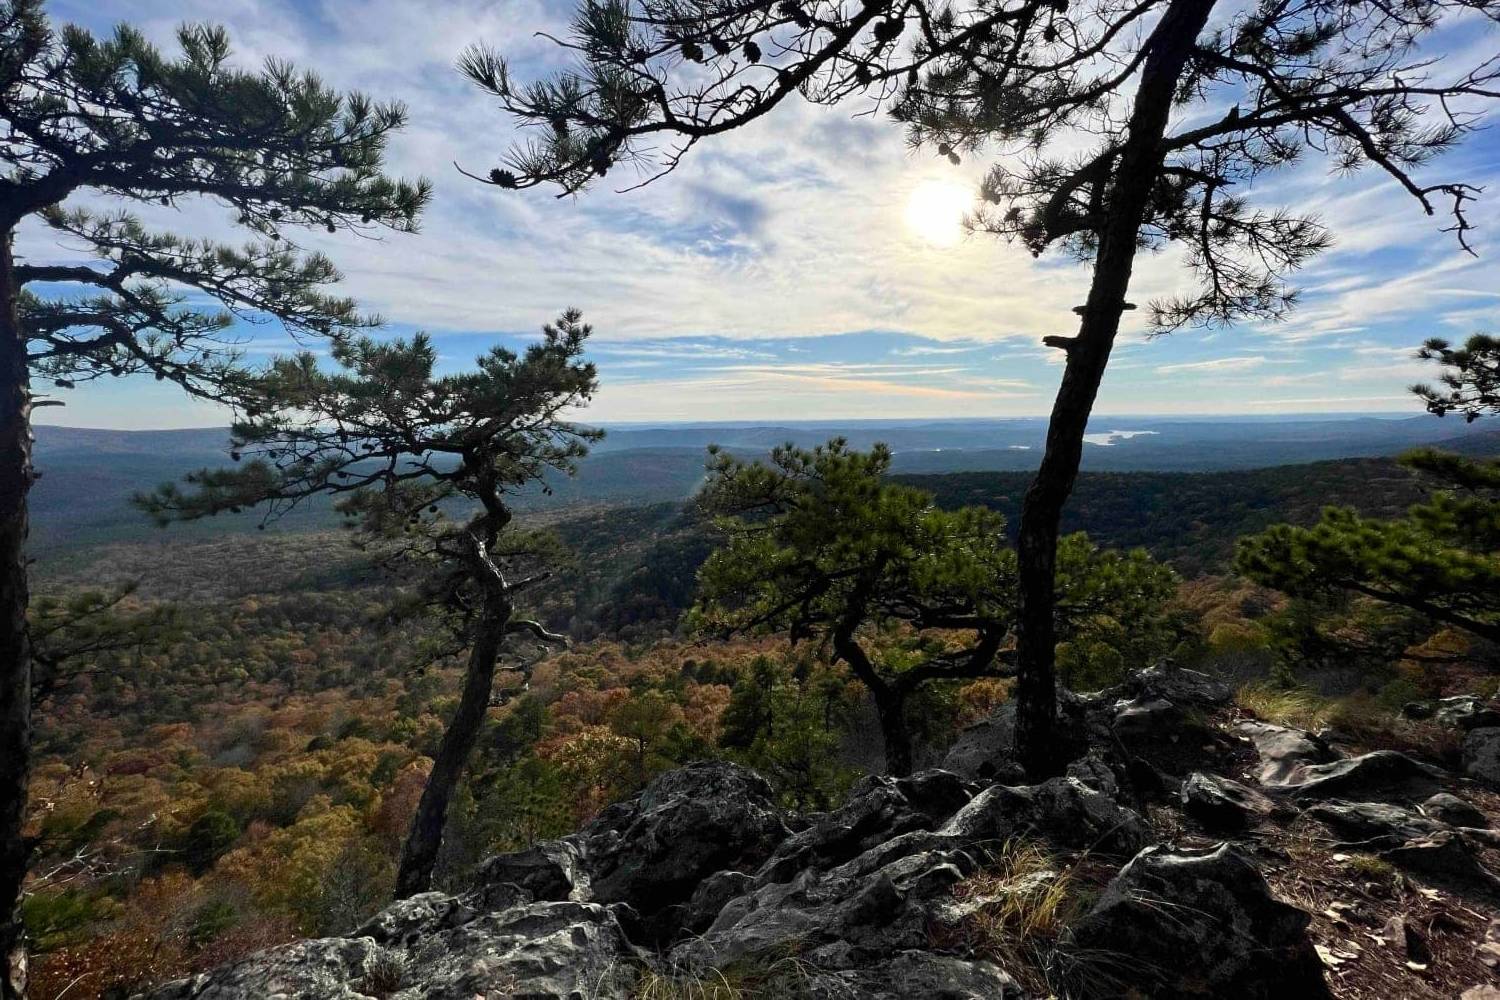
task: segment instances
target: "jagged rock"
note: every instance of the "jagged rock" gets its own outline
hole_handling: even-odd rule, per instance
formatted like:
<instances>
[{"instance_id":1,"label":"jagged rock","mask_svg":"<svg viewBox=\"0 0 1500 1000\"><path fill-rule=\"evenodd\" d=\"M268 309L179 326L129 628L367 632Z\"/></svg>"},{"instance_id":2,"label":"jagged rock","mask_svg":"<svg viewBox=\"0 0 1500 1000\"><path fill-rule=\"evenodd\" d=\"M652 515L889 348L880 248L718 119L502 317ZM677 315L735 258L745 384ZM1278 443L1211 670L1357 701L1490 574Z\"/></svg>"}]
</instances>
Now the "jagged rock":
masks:
<instances>
[{"instance_id":1,"label":"jagged rock","mask_svg":"<svg viewBox=\"0 0 1500 1000\"><path fill-rule=\"evenodd\" d=\"M1023 1000L1024 994L1018 984L998 966L986 961L973 961L921 951L908 951L869 969L816 974L808 985L808 992L814 1000L967 1000Z\"/></svg>"},{"instance_id":2,"label":"jagged rock","mask_svg":"<svg viewBox=\"0 0 1500 1000\"><path fill-rule=\"evenodd\" d=\"M1441 831L1412 840L1380 853L1380 857L1396 866L1444 884L1458 891L1479 893L1494 899L1500 892L1500 879L1483 866L1459 835L1450 831Z\"/></svg>"},{"instance_id":3,"label":"jagged rock","mask_svg":"<svg viewBox=\"0 0 1500 1000\"><path fill-rule=\"evenodd\" d=\"M264 952L215 971L166 985L144 995L150 1000L363 1000L374 992L374 979L380 978L379 994L392 1000L467 1000L494 995L519 1000L624 1000L635 977L633 969L637 959L610 908L595 904L550 901L523 903L490 913L467 905L467 899L450 908L427 894L397 904L377 921L406 929L402 944L384 946L369 936L306 941Z\"/></svg>"},{"instance_id":4,"label":"jagged rock","mask_svg":"<svg viewBox=\"0 0 1500 1000\"><path fill-rule=\"evenodd\" d=\"M725 762L703 762L676 769L657 777L619 813L603 815L584 829L591 899L604 902L629 901L636 907L659 908L686 901L705 877L721 870L755 868L790 833L769 782L748 769Z\"/></svg>"},{"instance_id":5,"label":"jagged rock","mask_svg":"<svg viewBox=\"0 0 1500 1000\"><path fill-rule=\"evenodd\" d=\"M756 874L758 881L787 881L808 867L825 868L840 864L902 834L936 827L970 798L967 789L956 775L940 771L930 771L899 780L871 774L854 785L845 804L832 812L814 816L808 827L785 839Z\"/></svg>"},{"instance_id":6,"label":"jagged rock","mask_svg":"<svg viewBox=\"0 0 1500 1000\"><path fill-rule=\"evenodd\" d=\"M1462 747L1462 759L1465 773L1493 786L1500 786L1500 727L1482 727L1471 729L1465 736Z\"/></svg>"},{"instance_id":7,"label":"jagged rock","mask_svg":"<svg viewBox=\"0 0 1500 1000\"><path fill-rule=\"evenodd\" d=\"M1307 815L1320 821L1346 840L1377 846L1398 846L1411 840L1436 833L1444 828L1441 823L1405 809L1384 803L1364 802L1355 803L1334 801L1315 804L1307 810Z\"/></svg>"},{"instance_id":8,"label":"jagged rock","mask_svg":"<svg viewBox=\"0 0 1500 1000\"><path fill-rule=\"evenodd\" d=\"M1239 831L1271 817L1277 810L1277 805L1267 796L1233 780L1204 772L1194 772L1183 782L1179 794L1184 811L1211 829L1234 832Z\"/></svg>"},{"instance_id":9,"label":"jagged rock","mask_svg":"<svg viewBox=\"0 0 1500 1000\"><path fill-rule=\"evenodd\" d=\"M1081 994L1098 997L1117 997L1131 989L1144 995L1181 998L1236 998L1242 1000L1330 997L1320 961L1306 932L1310 918L1305 912L1274 898L1261 874L1244 855L1226 843L1207 853L1182 853L1163 846L1147 847L1120 871L1092 910L1071 929L1068 944L1073 956L1069 972Z\"/></svg>"},{"instance_id":10,"label":"jagged rock","mask_svg":"<svg viewBox=\"0 0 1500 1000\"><path fill-rule=\"evenodd\" d=\"M1098 748L1093 748L1084 756L1071 762L1066 769L1066 776L1074 778L1091 788L1111 798L1119 799L1121 792L1120 775L1113 760Z\"/></svg>"},{"instance_id":11,"label":"jagged rock","mask_svg":"<svg viewBox=\"0 0 1500 1000\"><path fill-rule=\"evenodd\" d=\"M1281 788L1298 780L1304 767L1336 761L1340 757L1323 740L1302 730L1260 722L1242 722L1236 726L1235 732L1253 742L1262 764L1256 778L1266 788Z\"/></svg>"},{"instance_id":12,"label":"jagged rock","mask_svg":"<svg viewBox=\"0 0 1500 1000\"><path fill-rule=\"evenodd\" d=\"M1003 705L991 716L962 730L943 760L942 769L971 780L994 781L1012 781L1022 779L1023 775L1015 757L1016 704L1008 703Z\"/></svg>"},{"instance_id":13,"label":"jagged rock","mask_svg":"<svg viewBox=\"0 0 1500 1000\"><path fill-rule=\"evenodd\" d=\"M808 868L789 881L772 881L758 878L754 890L728 901L706 931L671 950L671 961L678 966L698 969L717 968L747 957L784 953L790 946L815 967L832 970L866 968L898 951L927 948L932 914L951 894L951 888L976 866L974 860L960 850L944 848L941 839L928 831L913 831L826 871Z\"/></svg>"},{"instance_id":14,"label":"jagged rock","mask_svg":"<svg viewBox=\"0 0 1500 1000\"><path fill-rule=\"evenodd\" d=\"M750 875L735 871L715 873L703 881L690 899L682 921L682 928L689 933L700 933L712 924L728 901L747 892L755 881Z\"/></svg>"},{"instance_id":15,"label":"jagged rock","mask_svg":"<svg viewBox=\"0 0 1500 1000\"><path fill-rule=\"evenodd\" d=\"M1304 765L1293 771L1277 788L1298 799L1317 800L1336 798L1360 800L1407 801L1424 799L1440 790L1441 771L1396 751L1378 750L1355 757L1322 764Z\"/></svg>"},{"instance_id":16,"label":"jagged rock","mask_svg":"<svg viewBox=\"0 0 1500 1000\"><path fill-rule=\"evenodd\" d=\"M1138 851L1149 841L1149 831L1139 814L1074 777L1060 777L1036 785L1011 787L996 785L984 790L937 831L941 835L965 843L988 842L1000 843L1017 836L1035 836L1057 846L1096 850L1125 857Z\"/></svg>"},{"instance_id":17,"label":"jagged rock","mask_svg":"<svg viewBox=\"0 0 1500 1000\"><path fill-rule=\"evenodd\" d=\"M533 899L586 901L591 898L589 877L583 854L582 838L565 838L537 844L527 850L489 857L476 868L474 879L477 884L513 884L527 891Z\"/></svg>"},{"instance_id":18,"label":"jagged rock","mask_svg":"<svg viewBox=\"0 0 1500 1000\"><path fill-rule=\"evenodd\" d=\"M1488 818L1477 806L1451 793L1439 793L1429 798L1421 804L1420 809L1423 814L1442 823L1456 827L1487 828L1491 825Z\"/></svg>"},{"instance_id":19,"label":"jagged rock","mask_svg":"<svg viewBox=\"0 0 1500 1000\"><path fill-rule=\"evenodd\" d=\"M1183 714L1176 704L1163 698L1144 696L1132 700L1117 702L1111 725L1116 735L1125 740L1162 737L1181 731L1183 722Z\"/></svg>"},{"instance_id":20,"label":"jagged rock","mask_svg":"<svg viewBox=\"0 0 1500 1000\"><path fill-rule=\"evenodd\" d=\"M1126 696L1139 700L1161 699L1183 707L1216 708L1229 704L1232 699L1232 692L1226 684L1206 674L1194 670L1179 668L1164 664L1140 671L1127 678L1121 687Z\"/></svg>"},{"instance_id":21,"label":"jagged rock","mask_svg":"<svg viewBox=\"0 0 1500 1000\"><path fill-rule=\"evenodd\" d=\"M1500 727L1500 711L1476 695L1461 695L1425 702L1411 702L1403 706L1402 713L1406 718L1430 720L1441 726L1468 731L1476 728Z\"/></svg>"}]
</instances>

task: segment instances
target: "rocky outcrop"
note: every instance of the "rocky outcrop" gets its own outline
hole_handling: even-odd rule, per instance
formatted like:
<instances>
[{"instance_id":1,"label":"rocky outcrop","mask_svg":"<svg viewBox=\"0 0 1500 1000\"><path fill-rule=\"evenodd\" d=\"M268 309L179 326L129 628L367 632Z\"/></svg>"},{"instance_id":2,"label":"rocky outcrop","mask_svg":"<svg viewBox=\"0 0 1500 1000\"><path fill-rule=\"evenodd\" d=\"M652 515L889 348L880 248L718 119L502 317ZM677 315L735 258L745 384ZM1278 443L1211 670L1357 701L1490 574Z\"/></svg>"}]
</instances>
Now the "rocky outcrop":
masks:
<instances>
[{"instance_id":1,"label":"rocky outcrop","mask_svg":"<svg viewBox=\"0 0 1500 1000\"><path fill-rule=\"evenodd\" d=\"M151 1000L471 1000L477 997L503 997L515 1000L624 1000L632 983L636 954L610 907L577 902L529 902L518 892L495 900L484 890L457 899L428 893L395 905L355 936L302 942L255 956L229 967L164 986L150 994Z\"/></svg>"},{"instance_id":2,"label":"rocky outcrop","mask_svg":"<svg viewBox=\"0 0 1500 1000\"><path fill-rule=\"evenodd\" d=\"M1414 839L1437 833L1444 828L1444 824L1400 807L1384 803L1368 802L1336 802L1317 803L1307 810L1307 815L1320 821L1348 843L1364 847L1396 847Z\"/></svg>"},{"instance_id":3,"label":"rocky outcrop","mask_svg":"<svg viewBox=\"0 0 1500 1000\"><path fill-rule=\"evenodd\" d=\"M1145 701L1162 700L1177 706L1209 709L1227 706L1232 699L1232 692L1225 683L1202 672L1165 665L1161 665L1132 674L1122 685L1121 689L1126 698Z\"/></svg>"},{"instance_id":4,"label":"rocky outcrop","mask_svg":"<svg viewBox=\"0 0 1500 1000\"><path fill-rule=\"evenodd\" d=\"M980 793L942 827L938 833L965 843L1002 843L1015 837L1032 837L1056 846L1095 851L1129 857L1148 843L1151 835L1142 817L1110 796L1087 785L1075 777L1061 777L1037 785L1012 787L994 785Z\"/></svg>"},{"instance_id":5,"label":"rocky outcrop","mask_svg":"<svg viewBox=\"0 0 1500 1000\"><path fill-rule=\"evenodd\" d=\"M1465 773L1494 787L1500 787L1500 727L1482 727L1472 729L1465 735L1462 746L1462 760Z\"/></svg>"},{"instance_id":6,"label":"rocky outcrop","mask_svg":"<svg viewBox=\"0 0 1500 1000\"><path fill-rule=\"evenodd\" d=\"M1442 772L1396 751L1380 750L1354 757L1322 764L1303 765L1287 775L1277 789L1296 799L1308 801L1338 798L1345 799L1410 802L1432 795L1441 789Z\"/></svg>"},{"instance_id":7,"label":"rocky outcrop","mask_svg":"<svg viewBox=\"0 0 1500 1000\"><path fill-rule=\"evenodd\" d=\"M575 834L483 862L464 893L428 893L393 905L347 937L301 942L156 991L149 1000L619 1000L640 995L685 996L729 970L753 970L748 995L784 995L802 1000L1025 1000L1067 981L1071 997L1323 997L1322 970L1307 933L1309 915L1276 899L1241 846L1191 852L1160 844L1147 812L1167 831L1202 830L1259 844L1304 811L1341 837L1412 871L1471 873L1472 851L1453 831L1465 803L1432 792L1408 803L1382 801L1373 792L1393 782L1407 795L1433 776L1427 767L1398 754L1343 758L1311 734L1254 722L1238 728L1259 754L1258 789L1205 769L1206 754L1241 765L1246 746L1215 733L1179 742L1173 728L1188 717L1200 726L1229 698L1225 686L1201 674L1160 667L1091 697L1062 696L1070 726L1093 743L1058 777L1027 785L1005 757L1014 721L1004 711L984 729L970 728L948 759L963 769L861 779L837 810L800 817L783 812L763 778L731 763L696 764L661 775L635 797L610 807ZM1015 901L1086 871L1088 884L1121 866L1101 896L1038 951L994 938ZM1072 891L1070 906L1085 907L1094 890ZM1019 876L1007 866L1014 855L1033 859Z\"/></svg>"},{"instance_id":8,"label":"rocky outcrop","mask_svg":"<svg viewBox=\"0 0 1500 1000\"><path fill-rule=\"evenodd\" d=\"M1439 793L1430 797L1421 804L1420 810L1426 816L1453 827L1486 828L1490 825L1488 818L1478 807L1454 794L1448 793Z\"/></svg>"},{"instance_id":9,"label":"rocky outcrop","mask_svg":"<svg viewBox=\"0 0 1500 1000\"><path fill-rule=\"evenodd\" d=\"M1114 997L1133 992L1150 996L1252 1000L1281 1000L1286 997L1313 998L1329 997L1321 963L1306 933L1310 917L1304 912L1274 898L1255 865L1235 848L1225 844L1207 853L1180 852L1167 847L1148 847L1121 870L1092 909L1071 931L1074 960L1067 974L1084 996Z\"/></svg>"},{"instance_id":10,"label":"rocky outcrop","mask_svg":"<svg viewBox=\"0 0 1500 1000\"><path fill-rule=\"evenodd\" d=\"M1179 795L1183 811L1210 829L1225 832L1240 832L1277 814L1280 808L1269 797L1242 784L1221 776L1195 771L1182 784Z\"/></svg>"},{"instance_id":11,"label":"rocky outcrop","mask_svg":"<svg viewBox=\"0 0 1500 1000\"><path fill-rule=\"evenodd\" d=\"M1500 707L1488 702L1475 695L1460 695L1426 702L1412 702L1403 706L1402 713L1406 718L1430 721L1440 726L1466 731L1484 727L1500 727Z\"/></svg>"}]
</instances>

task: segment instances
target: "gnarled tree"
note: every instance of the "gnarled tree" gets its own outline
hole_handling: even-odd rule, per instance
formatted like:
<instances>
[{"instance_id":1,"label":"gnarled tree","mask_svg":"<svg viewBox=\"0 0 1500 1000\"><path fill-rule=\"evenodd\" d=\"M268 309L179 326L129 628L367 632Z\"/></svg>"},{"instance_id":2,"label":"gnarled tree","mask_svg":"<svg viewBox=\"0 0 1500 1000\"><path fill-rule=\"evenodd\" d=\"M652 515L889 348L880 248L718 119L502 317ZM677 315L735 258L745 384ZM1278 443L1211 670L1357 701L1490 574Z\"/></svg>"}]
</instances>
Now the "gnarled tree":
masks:
<instances>
[{"instance_id":1,"label":"gnarled tree","mask_svg":"<svg viewBox=\"0 0 1500 1000\"><path fill-rule=\"evenodd\" d=\"M257 73L232 68L227 36L219 29L190 26L179 31L181 54L169 59L128 26L101 40L74 26L54 31L37 0L0 0L0 427L0 954L0 999L12 1000L25 994L25 955L15 908L30 853L22 834L30 761L31 660L26 629L27 496L33 477L30 429L34 376L63 389L101 377L143 374L175 383L192 395L234 403L244 376L232 331L237 321L278 321L294 334L338 337L367 323L349 300L326 293L339 274L323 255L298 251L284 236L300 228L412 230L429 193L426 183L395 180L381 171L388 138L406 121L403 107L332 91L315 77L273 60ZM251 238L236 247L154 231L130 211L67 206L75 193L141 206L207 198L229 207ZM48 261L18 260L15 237L53 232L71 250Z\"/></svg>"},{"instance_id":2,"label":"gnarled tree","mask_svg":"<svg viewBox=\"0 0 1500 1000\"><path fill-rule=\"evenodd\" d=\"M694 615L700 627L712 632L785 631L793 642L812 639L824 645L833 661L843 662L872 695L883 738L888 772L909 775L915 751L907 704L926 684L1009 674L1014 657L1018 604L1017 554L1005 542L1003 517L979 506L942 511L928 494L912 487L882 482L892 456L883 445L865 453L849 451L841 438L809 451L785 445L773 451L769 464L746 463L724 454L715 455L699 505L717 516L728 541L702 566ZM1100 619L1131 617L1145 631L1175 590L1176 575L1141 552L1100 551L1081 534L1065 537L1060 548L1055 631L1068 639L1083 637Z\"/></svg>"},{"instance_id":3,"label":"gnarled tree","mask_svg":"<svg viewBox=\"0 0 1500 1000\"><path fill-rule=\"evenodd\" d=\"M332 496L412 584L408 611L436 610L468 656L460 700L446 729L401 854L396 891L401 898L429 889L450 802L492 702L502 647L513 637L562 642L535 621L517 617L517 599L548 576L527 568L545 554L545 540L514 528L508 494L544 483L548 471L569 472L600 432L565 420L562 415L587 403L597 387L595 367L581 359L589 328L570 310L520 354L498 346L479 358L475 370L439 375L437 350L426 336L380 343L365 337L334 347L334 371L323 370L312 353L279 359L248 387L256 414L232 425L238 468L200 471L189 477L186 491L169 484L139 503L163 522L262 505L271 518L316 495Z\"/></svg>"},{"instance_id":4,"label":"gnarled tree","mask_svg":"<svg viewBox=\"0 0 1500 1000\"><path fill-rule=\"evenodd\" d=\"M1462 66L1424 47L1439 31L1462 19L1500 19L1497 0L1266 0L1232 7L1209 0L784 0L581 0L570 34L559 41L577 65L537 84L516 82L502 57L481 47L464 55L463 70L534 134L483 179L506 189L551 183L573 193L624 165L638 167L647 180L674 169L695 144L760 119L793 95L830 106L860 96L889 111L914 144L950 158L995 147L1004 151L983 184L974 227L1017 241L1035 255L1056 247L1092 263L1092 282L1076 335L1042 338L1067 355L1040 468L1025 498L1020 527L1020 744L1030 769L1056 769L1053 588L1060 514L1075 481L1086 427L1120 324L1135 259L1140 250L1179 243L1200 285L1191 293L1151 304L1150 321L1159 331L1281 315L1294 301L1282 278L1329 242L1316 221L1252 207L1236 189L1313 151L1343 173L1366 165L1385 173L1429 214L1444 212L1464 248L1471 223L1464 210L1477 190L1460 180L1419 181L1416 171L1477 126L1479 105L1500 96L1500 60Z\"/></svg>"}]
</instances>

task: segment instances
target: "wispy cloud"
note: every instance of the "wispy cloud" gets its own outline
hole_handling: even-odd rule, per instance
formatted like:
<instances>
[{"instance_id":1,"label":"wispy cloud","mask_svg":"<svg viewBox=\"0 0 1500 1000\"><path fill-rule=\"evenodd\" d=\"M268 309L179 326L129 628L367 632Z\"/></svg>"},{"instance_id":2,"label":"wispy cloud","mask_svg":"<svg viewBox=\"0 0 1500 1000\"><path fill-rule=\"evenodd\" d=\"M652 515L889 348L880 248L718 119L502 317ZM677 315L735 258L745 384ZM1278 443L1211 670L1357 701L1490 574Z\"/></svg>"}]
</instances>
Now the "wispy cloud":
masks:
<instances>
[{"instance_id":1,"label":"wispy cloud","mask_svg":"<svg viewBox=\"0 0 1500 1000\"><path fill-rule=\"evenodd\" d=\"M1039 340L1077 329L1072 308L1086 298L1088 269L1062 258L1033 259L1023 248L975 236L946 248L929 245L905 220L912 193L933 182L976 186L989 164L977 155L954 167L935 155L907 151L900 129L884 119L792 102L751 126L701 146L671 176L629 195L602 188L561 200L539 191L503 193L459 177L451 163L482 170L496 162L515 135L490 102L452 69L457 52L476 39L497 44L529 80L570 57L533 31L562 32L575 5L569 0L448 0L435 6L383 0L136 0L129 5L51 0L52 16L107 33L124 16L166 47L183 20L208 20L228 26L240 65L254 66L273 54L315 69L332 85L408 102L412 125L391 144L395 169L434 178L437 195L421 235L359 241L307 233L307 246L328 252L347 275L344 290L403 329L430 329L447 356L472 357L487 338L514 342L568 305L579 305L598 331L590 354L600 363L608 419L733 418L1044 413L1065 357ZM1144 342L1143 311L1128 315L1118 347L1131 353L1107 375L1100 403L1118 413L1399 404L1407 376L1395 370L1422 338L1500 327L1500 200L1488 192L1473 210L1483 257L1469 258L1402 192L1377 173L1337 177L1313 157L1244 191L1255 205L1317 211L1334 233L1338 245L1297 276L1304 300L1287 321ZM223 420L147 386L145 416L124 390L89 385L47 418L94 424L147 419L155 425ZM1435 181L1455 177L1500 192L1500 132L1491 130L1430 170ZM240 239L222 205L143 209L148 222L195 235ZM1142 257L1130 295L1139 303L1189 287L1180 252ZM1357 398L1277 397L1264 390L1333 374L1370 392ZM31 226L18 235L18 249L34 260L68 258L51 234ZM1476 24L1469 48L1493 52L1495 31ZM904 358L939 362L932 370L872 367ZM708 365L753 366L710 373Z\"/></svg>"}]
</instances>

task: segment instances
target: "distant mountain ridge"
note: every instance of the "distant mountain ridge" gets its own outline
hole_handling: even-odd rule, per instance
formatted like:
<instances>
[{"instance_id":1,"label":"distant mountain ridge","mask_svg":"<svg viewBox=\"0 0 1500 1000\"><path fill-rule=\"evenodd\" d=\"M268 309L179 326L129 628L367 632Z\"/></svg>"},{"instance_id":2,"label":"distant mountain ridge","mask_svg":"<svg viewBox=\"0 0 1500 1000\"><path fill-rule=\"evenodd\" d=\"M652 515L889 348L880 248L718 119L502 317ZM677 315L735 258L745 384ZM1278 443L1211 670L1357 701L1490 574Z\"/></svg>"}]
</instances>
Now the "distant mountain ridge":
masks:
<instances>
[{"instance_id":1,"label":"distant mountain ridge","mask_svg":"<svg viewBox=\"0 0 1500 1000\"><path fill-rule=\"evenodd\" d=\"M861 449L883 441L895 451L894 472L911 475L985 473L1027 474L1039 459L1046 421L1029 418L1008 420L693 425L614 428L581 467L577 478L552 477L550 494L536 491L517 500L526 509L553 509L580 504L645 504L687 499L702 482L706 447L713 443L751 459L784 442L810 446L837 435ZM1500 433L1480 422L1472 425L1426 417L1255 420L1101 419L1085 450L1084 469L1093 472L1222 472L1350 458L1391 456L1414 446L1434 444L1471 454L1500 454ZM43 558L49 550L150 536L156 531L129 503L130 497L202 467L229 464L227 428L138 431L37 427L36 461L42 476L32 493L33 540ZM170 529L188 537L254 530L260 515L247 513ZM337 519L328 502L312 502L277 524L284 531L330 527ZM1109 431L1139 432L1103 444Z\"/></svg>"}]
</instances>

